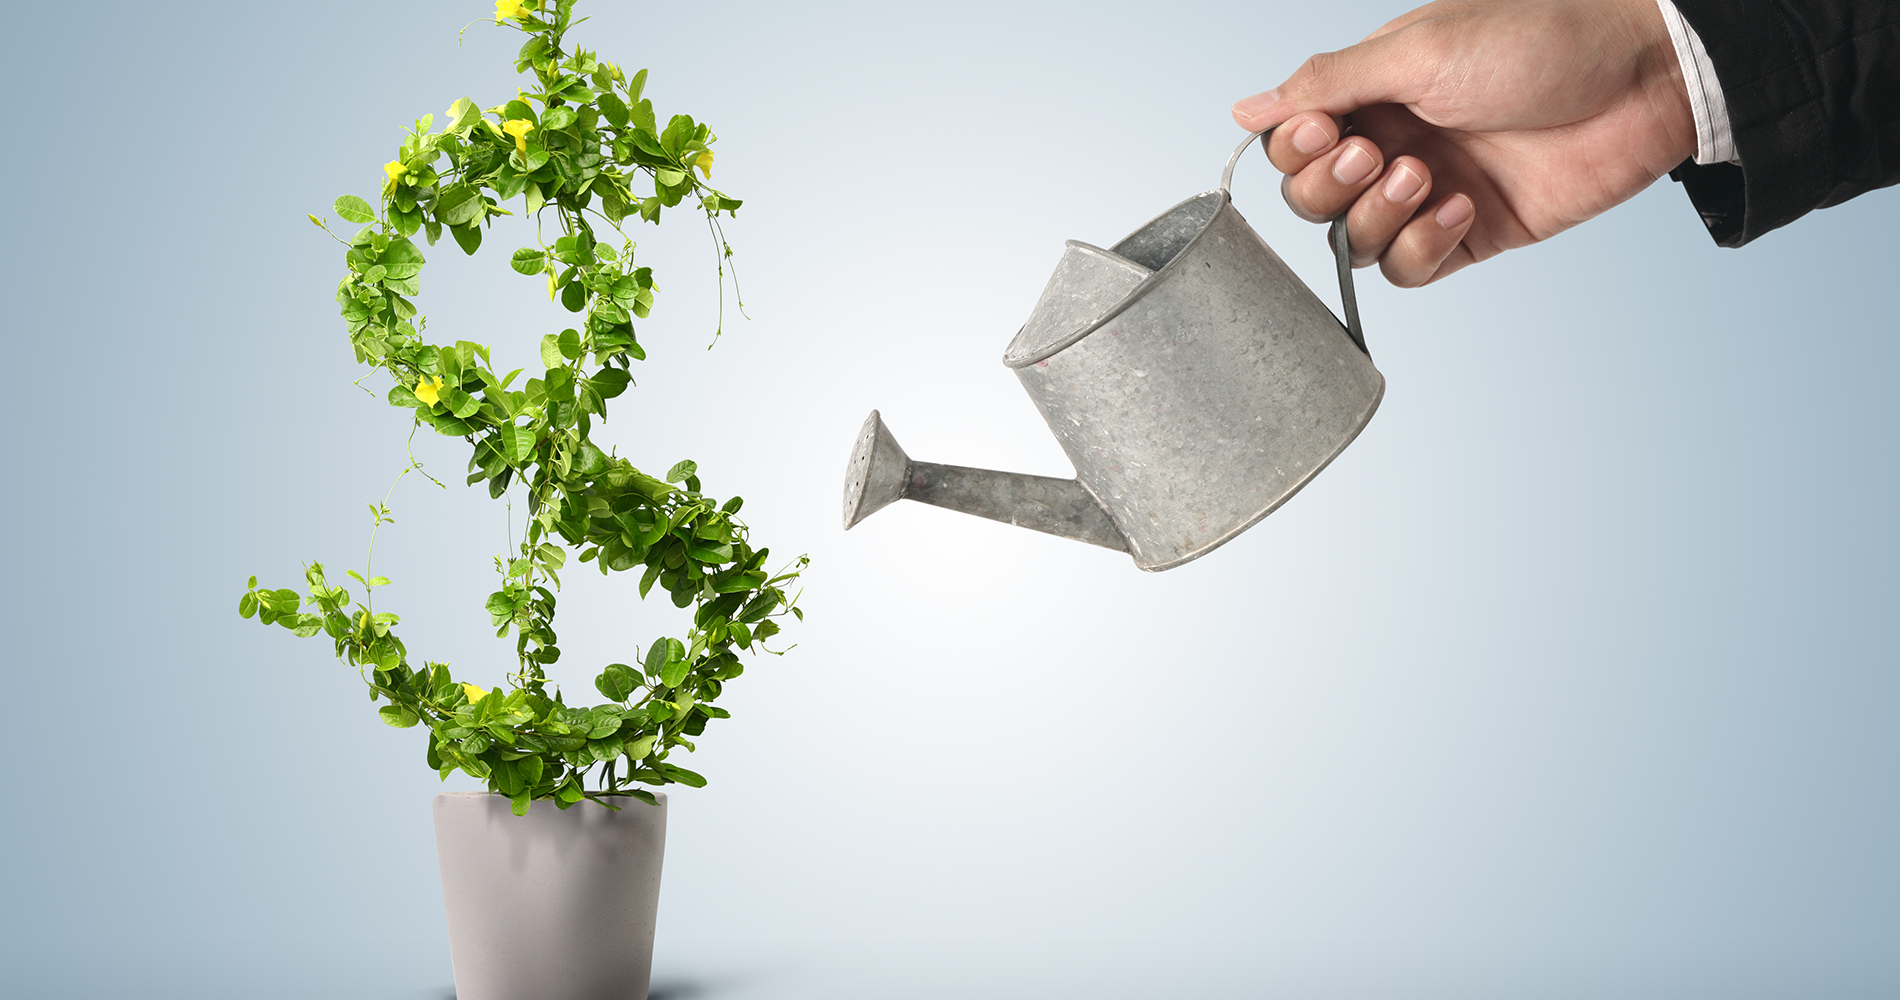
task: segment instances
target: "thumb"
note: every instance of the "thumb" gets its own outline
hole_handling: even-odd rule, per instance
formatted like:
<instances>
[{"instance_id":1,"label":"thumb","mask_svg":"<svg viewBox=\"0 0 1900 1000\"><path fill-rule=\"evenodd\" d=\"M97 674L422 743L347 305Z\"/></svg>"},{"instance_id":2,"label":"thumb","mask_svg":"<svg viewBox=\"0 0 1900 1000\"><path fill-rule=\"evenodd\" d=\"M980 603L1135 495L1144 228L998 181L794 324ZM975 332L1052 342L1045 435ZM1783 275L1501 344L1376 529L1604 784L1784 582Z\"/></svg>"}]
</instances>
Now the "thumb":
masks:
<instances>
[{"instance_id":1,"label":"thumb","mask_svg":"<svg viewBox=\"0 0 1900 1000\"><path fill-rule=\"evenodd\" d=\"M1430 59L1416 42L1416 34L1402 29L1373 37L1340 51L1313 55L1281 86L1234 103L1232 110L1235 121L1244 128L1256 132L1277 126L1301 111L1317 111L1338 117L1374 104L1417 104L1434 80L1436 60Z\"/></svg>"}]
</instances>

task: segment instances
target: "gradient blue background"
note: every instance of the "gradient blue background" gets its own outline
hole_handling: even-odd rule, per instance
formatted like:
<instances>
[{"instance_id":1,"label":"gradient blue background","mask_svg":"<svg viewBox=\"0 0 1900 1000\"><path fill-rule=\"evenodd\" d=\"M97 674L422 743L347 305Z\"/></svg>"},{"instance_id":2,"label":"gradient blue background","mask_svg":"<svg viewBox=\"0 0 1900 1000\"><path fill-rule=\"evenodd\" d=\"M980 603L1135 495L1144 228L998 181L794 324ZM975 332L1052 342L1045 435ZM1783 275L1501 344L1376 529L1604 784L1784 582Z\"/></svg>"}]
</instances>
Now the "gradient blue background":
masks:
<instances>
[{"instance_id":1,"label":"gradient blue background","mask_svg":"<svg viewBox=\"0 0 1900 1000\"><path fill-rule=\"evenodd\" d=\"M1895 617L1896 193L1880 191L1733 252L1714 248L1682 193L1665 181L1602 219L1424 290L1399 292L1360 272L1365 328L1390 390L1362 439L1289 506L1211 557L1163 575L1138 574L1124 556L907 503L841 534L837 496L852 435L875 406L916 458L1058 475L1070 469L999 357L1069 237L1104 244L1214 181L1238 133L1226 107L1404 10L1403 3L734 4L699 8L595 2L575 41L652 72L648 96L712 123L721 138L714 180L748 204L730 225L749 313L711 353L711 252L688 216L642 240L663 287L637 389L616 403L608 437L647 468L695 457L712 492L744 494L756 541L814 558L796 652L752 667L693 762L714 784L674 794L655 985L675 997L1873 998L1900 994ZM443 998L451 986L419 733L387 730L324 646L236 618L246 575L289 586L305 559L353 566L403 451L403 415L362 392L331 298L341 253L302 218L345 191L371 196L407 118L512 93L514 34L477 24L485 3L343 1L319 5L66 3L9 13L6 292L10 383L7 773L2 991L13 997ZM512 647L484 637L487 549L505 544L499 504L408 478L377 556L412 651L497 679ZM565 319L505 264L523 231L499 229L480 258L436 246L420 300L435 338L484 340L518 365ZM575 572L562 599L569 690L679 620L622 582ZM1322 233L1287 214L1265 162L1250 158L1234 182L1239 207L1330 302ZM464 446L419 435L416 455L457 483Z\"/></svg>"}]
</instances>

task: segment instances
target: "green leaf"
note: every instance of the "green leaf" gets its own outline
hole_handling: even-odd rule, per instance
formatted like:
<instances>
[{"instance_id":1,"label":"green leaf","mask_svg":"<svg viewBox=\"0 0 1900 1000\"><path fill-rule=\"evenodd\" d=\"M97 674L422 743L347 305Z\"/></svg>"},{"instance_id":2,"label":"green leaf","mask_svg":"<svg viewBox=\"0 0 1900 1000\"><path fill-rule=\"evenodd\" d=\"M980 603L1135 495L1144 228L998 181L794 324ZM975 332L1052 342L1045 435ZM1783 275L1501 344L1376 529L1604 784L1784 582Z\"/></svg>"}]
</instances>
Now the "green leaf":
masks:
<instances>
[{"instance_id":1,"label":"green leaf","mask_svg":"<svg viewBox=\"0 0 1900 1000\"><path fill-rule=\"evenodd\" d=\"M690 787L704 787L707 783L705 778L693 771L662 761L655 764L656 769L667 778Z\"/></svg>"},{"instance_id":2,"label":"green leaf","mask_svg":"<svg viewBox=\"0 0 1900 1000\"><path fill-rule=\"evenodd\" d=\"M666 474L665 481L669 483L682 483L688 478L696 476L697 472L696 463L690 460L682 460L674 465Z\"/></svg>"},{"instance_id":3,"label":"green leaf","mask_svg":"<svg viewBox=\"0 0 1900 1000\"><path fill-rule=\"evenodd\" d=\"M396 230L405 238L413 235L421 229L424 220L424 216L420 209L412 208L407 211L391 204L389 214L389 220Z\"/></svg>"},{"instance_id":4,"label":"green leaf","mask_svg":"<svg viewBox=\"0 0 1900 1000\"><path fill-rule=\"evenodd\" d=\"M659 679L662 686L671 688L679 686L689 672L690 664L683 660L671 660L660 670Z\"/></svg>"},{"instance_id":5,"label":"green leaf","mask_svg":"<svg viewBox=\"0 0 1900 1000\"><path fill-rule=\"evenodd\" d=\"M446 390L442 397L443 404L447 406L455 417L466 420L480 409L483 402L458 387Z\"/></svg>"},{"instance_id":6,"label":"green leaf","mask_svg":"<svg viewBox=\"0 0 1900 1000\"><path fill-rule=\"evenodd\" d=\"M693 558L705 563L717 565L731 562L733 558L733 551L731 545L721 544L714 546L697 545L689 547L688 552Z\"/></svg>"},{"instance_id":7,"label":"green leaf","mask_svg":"<svg viewBox=\"0 0 1900 1000\"><path fill-rule=\"evenodd\" d=\"M441 222L451 226L461 226L470 224L479 218L485 206L477 188L466 184L457 184L445 190L438 196L435 211Z\"/></svg>"},{"instance_id":8,"label":"green leaf","mask_svg":"<svg viewBox=\"0 0 1900 1000\"><path fill-rule=\"evenodd\" d=\"M599 97L596 102L601 112L611 124L617 127L625 126L629 118L628 109L618 96L610 92L603 92Z\"/></svg>"},{"instance_id":9,"label":"green leaf","mask_svg":"<svg viewBox=\"0 0 1900 1000\"><path fill-rule=\"evenodd\" d=\"M491 616L491 624L500 625L510 620L515 612L516 606L515 602L505 592L495 592L488 597L485 607Z\"/></svg>"},{"instance_id":10,"label":"green leaf","mask_svg":"<svg viewBox=\"0 0 1900 1000\"><path fill-rule=\"evenodd\" d=\"M417 714L406 706L396 705L387 705L379 708L379 715L386 724L398 728L407 728L415 726L419 720Z\"/></svg>"},{"instance_id":11,"label":"green leaf","mask_svg":"<svg viewBox=\"0 0 1900 1000\"><path fill-rule=\"evenodd\" d=\"M432 424L438 433L446 436L459 437L465 437L475 432L475 428L466 421L451 414L429 415L426 410L419 415Z\"/></svg>"},{"instance_id":12,"label":"green leaf","mask_svg":"<svg viewBox=\"0 0 1900 1000\"><path fill-rule=\"evenodd\" d=\"M544 61L550 46L549 40L544 36L537 34L531 36L518 52L516 66L517 72L524 72L539 61Z\"/></svg>"},{"instance_id":13,"label":"green leaf","mask_svg":"<svg viewBox=\"0 0 1900 1000\"><path fill-rule=\"evenodd\" d=\"M596 476L606 471L611 466L605 454L591 441L583 440L578 457L574 466L574 471L584 476Z\"/></svg>"},{"instance_id":14,"label":"green leaf","mask_svg":"<svg viewBox=\"0 0 1900 1000\"><path fill-rule=\"evenodd\" d=\"M757 587L765 582L766 574L760 570L735 574L728 579L716 585L715 590L721 593L745 593Z\"/></svg>"},{"instance_id":15,"label":"green leaf","mask_svg":"<svg viewBox=\"0 0 1900 1000\"><path fill-rule=\"evenodd\" d=\"M511 265L516 271L525 275L536 275L542 273L546 264L546 256L544 252L529 248L524 248L515 251L511 259Z\"/></svg>"},{"instance_id":16,"label":"green leaf","mask_svg":"<svg viewBox=\"0 0 1900 1000\"><path fill-rule=\"evenodd\" d=\"M535 443L535 435L532 427L523 427L511 423L502 425L499 429L498 439L503 455L512 464L521 465L533 451Z\"/></svg>"},{"instance_id":17,"label":"green leaf","mask_svg":"<svg viewBox=\"0 0 1900 1000\"><path fill-rule=\"evenodd\" d=\"M482 241L482 232L479 226L475 225L452 227L450 231L458 246L468 255L473 255L479 247Z\"/></svg>"},{"instance_id":18,"label":"green leaf","mask_svg":"<svg viewBox=\"0 0 1900 1000\"><path fill-rule=\"evenodd\" d=\"M632 380L628 372L617 368L604 368L588 380L598 394L604 399L614 398L623 393Z\"/></svg>"},{"instance_id":19,"label":"green leaf","mask_svg":"<svg viewBox=\"0 0 1900 1000\"><path fill-rule=\"evenodd\" d=\"M618 737L589 743L588 748L589 752L598 760L605 761L611 761L617 758L625 750L622 742Z\"/></svg>"},{"instance_id":20,"label":"green leaf","mask_svg":"<svg viewBox=\"0 0 1900 1000\"><path fill-rule=\"evenodd\" d=\"M332 207L340 217L352 223L363 224L373 222L376 217L375 210L363 199L353 195L344 195L336 199Z\"/></svg>"},{"instance_id":21,"label":"green leaf","mask_svg":"<svg viewBox=\"0 0 1900 1000\"><path fill-rule=\"evenodd\" d=\"M544 366L551 369L563 366L565 362L561 346L559 334L547 334L541 339L539 352L541 360Z\"/></svg>"},{"instance_id":22,"label":"green leaf","mask_svg":"<svg viewBox=\"0 0 1900 1000\"><path fill-rule=\"evenodd\" d=\"M621 725L621 720L617 713L603 713L593 720L593 724L586 733L587 739L603 739L616 733ZM625 665L615 664L608 667L608 673L614 674L617 678L624 678L629 685L634 684L631 672ZM624 700L627 695L623 694L613 700ZM631 685L627 690L631 692Z\"/></svg>"},{"instance_id":23,"label":"green leaf","mask_svg":"<svg viewBox=\"0 0 1900 1000\"><path fill-rule=\"evenodd\" d=\"M420 293L419 275L413 275L407 278L387 277L383 280L383 285L386 290L403 295L413 296ZM398 304L398 315L404 319L413 314L413 307L404 301Z\"/></svg>"},{"instance_id":24,"label":"green leaf","mask_svg":"<svg viewBox=\"0 0 1900 1000\"><path fill-rule=\"evenodd\" d=\"M380 256L379 261L386 269L389 276L398 279L410 278L417 275L426 261L420 250L408 238L401 238L396 240L392 240L387 248Z\"/></svg>"}]
</instances>

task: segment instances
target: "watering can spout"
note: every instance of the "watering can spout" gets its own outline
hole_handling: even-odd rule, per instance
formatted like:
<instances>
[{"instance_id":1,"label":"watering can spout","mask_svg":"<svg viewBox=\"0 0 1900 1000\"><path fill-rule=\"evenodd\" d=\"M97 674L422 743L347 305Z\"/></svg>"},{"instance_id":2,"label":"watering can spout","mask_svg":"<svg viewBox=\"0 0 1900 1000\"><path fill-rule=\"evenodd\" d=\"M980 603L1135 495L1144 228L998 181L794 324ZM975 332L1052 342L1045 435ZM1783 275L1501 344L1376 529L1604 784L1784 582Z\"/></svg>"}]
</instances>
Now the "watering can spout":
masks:
<instances>
[{"instance_id":1,"label":"watering can spout","mask_svg":"<svg viewBox=\"0 0 1900 1000\"><path fill-rule=\"evenodd\" d=\"M1125 552L1128 544L1090 492L1079 481L915 461L899 445L875 409L864 424L851 457L844 496L844 526L847 530L878 510L902 498L917 501Z\"/></svg>"}]
</instances>

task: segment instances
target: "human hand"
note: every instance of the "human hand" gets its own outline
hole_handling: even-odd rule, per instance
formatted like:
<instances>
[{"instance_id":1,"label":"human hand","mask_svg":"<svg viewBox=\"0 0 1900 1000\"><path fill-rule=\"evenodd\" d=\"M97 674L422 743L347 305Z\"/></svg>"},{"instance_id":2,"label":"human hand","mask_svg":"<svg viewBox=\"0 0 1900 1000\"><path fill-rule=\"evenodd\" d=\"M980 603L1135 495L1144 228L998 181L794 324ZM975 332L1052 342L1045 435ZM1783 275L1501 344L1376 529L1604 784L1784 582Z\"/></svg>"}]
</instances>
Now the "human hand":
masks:
<instances>
[{"instance_id":1,"label":"human hand","mask_svg":"<svg viewBox=\"0 0 1900 1000\"><path fill-rule=\"evenodd\" d=\"M1439 0L1391 21L1356 46L1312 57L1283 85L1234 104L1235 121L1253 132L1280 125L1268 139L1267 156L1285 175L1282 192L1297 215L1320 222L1345 211L1355 267L1378 262L1388 281L1403 287L1420 286L1503 251L1541 241L1625 201L1696 152L1696 137L1688 96L1666 27L1654 0Z\"/></svg>"}]
</instances>

